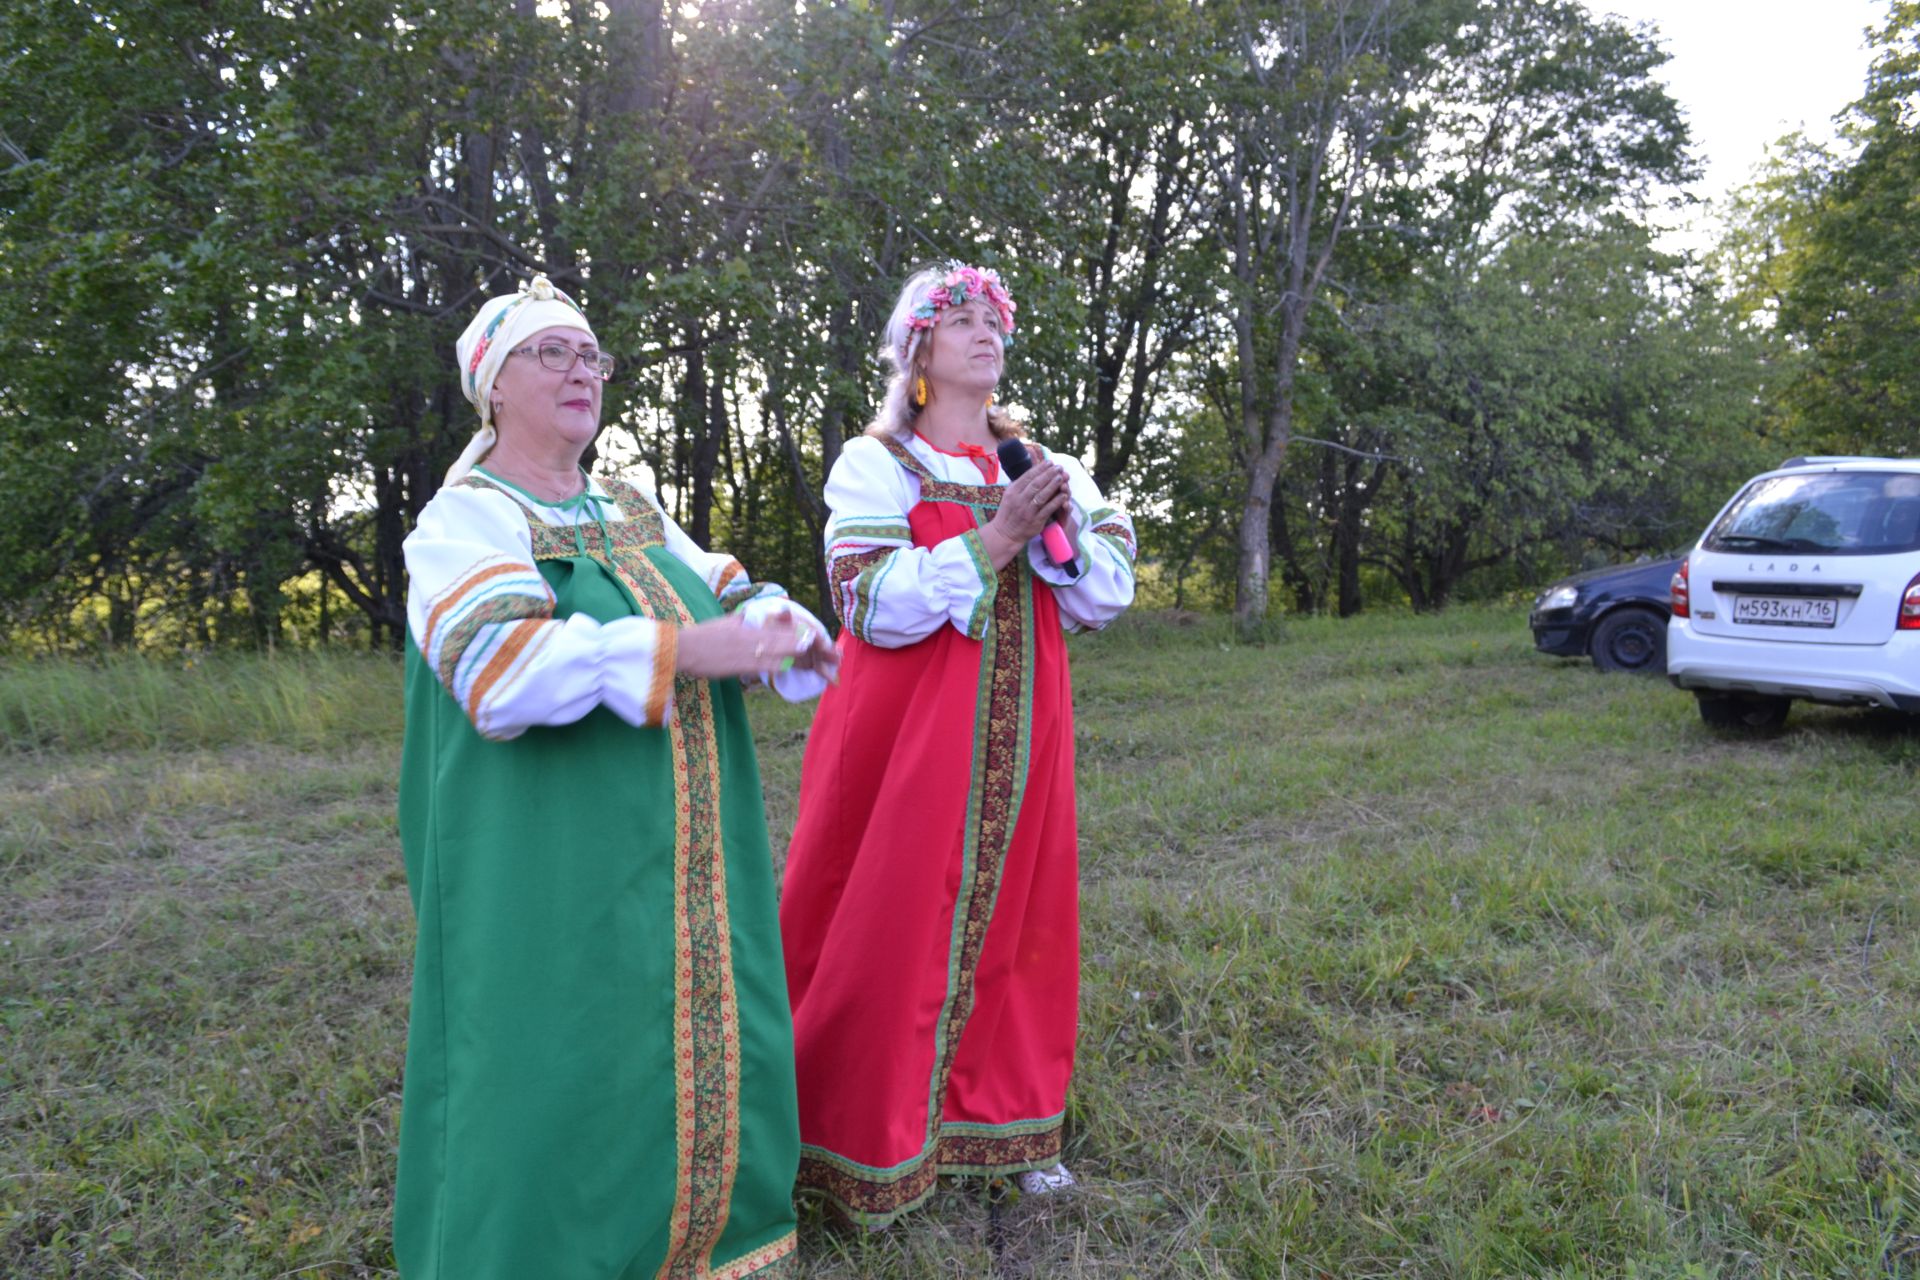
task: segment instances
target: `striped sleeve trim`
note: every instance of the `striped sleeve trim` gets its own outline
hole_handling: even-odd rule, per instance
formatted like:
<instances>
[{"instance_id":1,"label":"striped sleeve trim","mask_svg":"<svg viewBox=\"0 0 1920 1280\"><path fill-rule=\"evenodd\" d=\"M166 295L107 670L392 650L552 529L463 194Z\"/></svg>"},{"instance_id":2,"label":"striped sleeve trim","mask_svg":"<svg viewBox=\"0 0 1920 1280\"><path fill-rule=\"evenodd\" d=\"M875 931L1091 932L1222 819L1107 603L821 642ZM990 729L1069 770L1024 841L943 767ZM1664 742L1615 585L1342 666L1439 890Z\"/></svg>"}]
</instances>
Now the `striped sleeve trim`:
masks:
<instances>
[{"instance_id":1,"label":"striped sleeve trim","mask_svg":"<svg viewBox=\"0 0 1920 1280\"><path fill-rule=\"evenodd\" d=\"M785 589L774 583L756 583L751 581L741 580L716 595L725 611L733 612L751 600L763 598L780 598L786 595Z\"/></svg>"},{"instance_id":2,"label":"striped sleeve trim","mask_svg":"<svg viewBox=\"0 0 1920 1280\"><path fill-rule=\"evenodd\" d=\"M777 584L755 582L747 574L738 559L729 557L719 563L708 579L710 588L725 612L733 612L753 599L785 597L786 591Z\"/></svg>"},{"instance_id":3,"label":"striped sleeve trim","mask_svg":"<svg viewBox=\"0 0 1920 1280\"><path fill-rule=\"evenodd\" d=\"M897 562L896 555L912 547L912 530L897 513L861 513L837 516L829 523L826 536L832 602L842 624L861 640L873 641L872 627L878 610L881 588Z\"/></svg>"},{"instance_id":4,"label":"striped sleeve trim","mask_svg":"<svg viewBox=\"0 0 1920 1280\"><path fill-rule=\"evenodd\" d=\"M526 620L497 627L498 641L473 682L465 704L470 719L483 736L497 740L511 735L499 734L493 725L490 707L496 695L504 695L526 671L552 636L553 627L548 621Z\"/></svg>"},{"instance_id":5,"label":"striped sleeve trim","mask_svg":"<svg viewBox=\"0 0 1920 1280\"><path fill-rule=\"evenodd\" d=\"M1088 516L1088 521L1094 534L1105 539L1123 553L1129 563L1137 558L1137 545L1132 524L1111 507L1096 510Z\"/></svg>"},{"instance_id":6,"label":"striped sleeve trim","mask_svg":"<svg viewBox=\"0 0 1920 1280\"><path fill-rule=\"evenodd\" d=\"M1133 575L1136 558L1131 532L1116 526L1099 526L1092 531L1109 547L1121 567L1125 569L1130 579Z\"/></svg>"},{"instance_id":7,"label":"striped sleeve trim","mask_svg":"<svg viewBox=\"0 0 1920 1280\"><path fill-rule=\"evenodd\" d=\"M425 631L429 643L444 624L481 601L502 594L533 594L550 599L550 593L532 565L502 557L487 557L468 569L428 604ZM527 592L528 579L539 584L538 591Z\"/></svg>"},{"instance_id":8,"label":"striped sleeve trim","mask_svg":"<svg viewBox=\"0 0 1920 1280\"><path fill-rule=\"evenodd\" d=\"M872 641L870 629L879 583L891 566L896 550L884 548L844 549L836 548L831 558L832 602L843 626L863 640Z\"/></svg>"},{"instance_id":9,"label":"striped sleeve trim","mask_svg":"<svg viewBox=\"0 0 1920 1280\"><path fill-rule=\"evenodd\" d=\"M873 518L854 517L835 521L828 540L834 542L844 540L866 542L896 542L904 545L910 543L912 538L910 526L904 523Z\"/></svg>"},{"instance_id":10,"label":"striped sleeve trim","mask_svg":"<svg viewBox=\"0 0 1920 1280\"><path fill-rule=\"evenodd\" d=\"M731 584L744 573L744 568L738 560L729 558L720 565L710 586L717 598L723 596Z\"/></svg>"},{"instance_id":11,"label":"striped sleeve trim","mask_svg":"<svg viewBox=\"0 0 1920 1280\"><path fill-rule=\"evenodd\" d=\"M1088 515L1087 522L1091 535L1106 546L1119 566L1132 579L1137 558L1137 542L1131 520L1112 506L1102 506Z\"/></svg>"},{"instance_id":12,"label":"striped sleeve trim","mask_svg":"<svg viewBox=\"0 0 1920 1280\"><path fill-rule=\"evenodd\" d=\"M534 566L505 557L491 556L478 561L429 603L422 652L432 670L484 734L486 705L513 685L545 642L544 627L553 617L553 596Z\"/></svg>"},{"instance_id":13,"label":"striped sleeve trim","mask_svg":"<svg viewBox=\"0 0 1920 1280\"><path fill-rule=\"evenodd\" d=\"M653 725L664 724L670 709L677 659L678 629L670 623L660 623L656 632L653 667L646 706L646 723Z\"/></svg>"}]
</instances>

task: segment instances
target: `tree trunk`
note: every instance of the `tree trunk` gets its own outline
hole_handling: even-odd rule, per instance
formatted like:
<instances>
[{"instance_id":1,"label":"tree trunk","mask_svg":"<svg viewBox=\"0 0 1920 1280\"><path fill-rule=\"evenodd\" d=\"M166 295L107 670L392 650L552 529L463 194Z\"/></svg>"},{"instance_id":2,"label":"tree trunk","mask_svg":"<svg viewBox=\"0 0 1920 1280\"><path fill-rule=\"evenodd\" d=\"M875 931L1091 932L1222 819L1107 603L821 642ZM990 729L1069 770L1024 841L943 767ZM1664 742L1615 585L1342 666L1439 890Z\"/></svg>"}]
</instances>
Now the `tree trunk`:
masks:
<instances>
[{"instance_id":1,"label":"tree trunk","mask_svg":"<svg viewBox=\"0 0 1920 1280\"><path fill-rule=\"evenodd\" d=\"M1282 578L1292 592L1294 610L1311 615L1319 610L1319 596L1313 576L1302 561L1291 527L1285 503L1276 491L1271 513L1272 545L1279 558Z\"/></svg>"},{"instance_id":2,"label":"tree trunk","mask_svg":"<svg viewBox=\"0 0 1920 1280\"><path fill-rule=\"evenodd\" d=\"M1269 601L1269 540L1274 488L1283 451L1270 449L1260 453L1251 465L1244 497L1239 530L1235 617L1241 631L1246 634L1256 630L1265 619Z\"/></svg>"},{"instance_id":3,"label":"tree trunk","mask_svg":"<svg viewBox=\"0 0 1920 1280\"><path fill-rule=\"evenodd\" d=\"M1334 547L1337 582L1337 613L1342 619L1358 614L1363 608L1360 585L1360 560L1361 518L1366 508L1369 491L1359 480L1359 459L1348 458L1343 461L1331 463L1331 468L1341 479L1334 535Z\"/></svg>"},{"instance_id":4,"label":"tree trunk","mask_svg":"<svg viewBox=\"0 0 1920 1280\"><path fill-rule=\"evenodd\" d=\"M615 79L615 87L608 104L609 112L618 117L656 114L660 105L661 71L666 49L666 35L662 0L607 0L607 21L610 49L620 60L625 72Z\"/></svg>"},{"instance_id":5,"label":"tree trunk","mask_svg":"<svg viewBox=\"0 0 1920 1280\"><path fill-rule=\"evenodd\" d=\"M714 477L718 466L722 443L728 436L728 412L725 399L726 377L715 377L708 387L705 431L695 444L693 474L693 526L688 532L701 547L711 549L712 529L712 514L716 501Z\"/></svg>"},{"instance_id":6,"label":"tree trunk","mask_svg":"<svg viewBox=\"0 0 1920 1280\"><path fill-rule=\"evenodd\" d=\"M690 328L685 335L688 352L674 417L677 425L676 488L683 526L690 537L705 549L710 535L710 512L713 495L712 468L717 451L711 444L709 389L704 348L697 330Z\"/></svg>"},{"instance_id":7,"label":"tree trunk","mask_svg":"<svg viewBox=\"0 0 1920 1280\"><path fill-rule=\"evenodd\" d=\"M372 619L375 637L385 628L387 636L386 647L398 652L404 648L406 634L405 607L406 575L403 544L412 521L404 516L404 486L400 473L390 468L380 468L375 473L376 506L373 587L377 611Z\"/></svg>"}]
</instances>

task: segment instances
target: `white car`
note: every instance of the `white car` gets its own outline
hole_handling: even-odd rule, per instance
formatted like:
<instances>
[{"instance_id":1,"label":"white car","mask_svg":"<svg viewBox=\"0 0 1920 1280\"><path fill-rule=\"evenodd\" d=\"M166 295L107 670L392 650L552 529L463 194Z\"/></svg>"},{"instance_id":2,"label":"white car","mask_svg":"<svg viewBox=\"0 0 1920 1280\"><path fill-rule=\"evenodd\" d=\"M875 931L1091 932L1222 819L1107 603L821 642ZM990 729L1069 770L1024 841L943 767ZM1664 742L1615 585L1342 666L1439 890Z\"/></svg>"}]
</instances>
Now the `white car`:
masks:
<instances>
[{"instance_id":1,"label":"white car","mask_svg":"<svg viewBox=\"0 0 1920 1280\"><path fill-rule=\"evenodd\" d=\"M1674 685L1695 692L1703 721L1717 727L1766 729L1781 725L1794 698L1845 705L1881 706L1920 714L1920 460L1859 457L1799 457L1748 482L1721 511L1672 577L1666 672Z\"/></svg>"}]
</instances>

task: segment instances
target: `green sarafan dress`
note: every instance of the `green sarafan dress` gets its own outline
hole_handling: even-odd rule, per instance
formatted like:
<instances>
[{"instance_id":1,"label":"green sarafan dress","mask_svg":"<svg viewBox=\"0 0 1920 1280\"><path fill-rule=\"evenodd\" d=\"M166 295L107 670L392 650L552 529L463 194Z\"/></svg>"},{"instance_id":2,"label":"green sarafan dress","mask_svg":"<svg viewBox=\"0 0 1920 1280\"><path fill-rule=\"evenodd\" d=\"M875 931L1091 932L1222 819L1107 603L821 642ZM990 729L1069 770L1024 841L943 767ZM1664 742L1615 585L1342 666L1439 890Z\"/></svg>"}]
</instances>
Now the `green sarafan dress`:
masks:
<instances>
[{"instance_id":1,"label":"green sarafan dress","mask_svg":"<svg viewBox=\"0 0 1920 1280\"><path fill-rule=\"evenodd\" d=\"M721 615L723 605L757 593L727 558L698 552L649 497L625 485L592 485L585 499L554 507L479 472L435 496L407 547L412 586L400 820L418 932L395 1204L395 1253L403 1280L687 1280L788 1275L795 1243L791 1192L798 1160L792 1045L760 782L739 683L673 677L671 629ZM616 715L611 694L570 723L542 723L537 703L583 704L578 668L602 661L601 686L628 674L636 654L655 684L640 725ZM626 636L625 667L611 665L614 636Z\"/></svg>"}]
</instances>

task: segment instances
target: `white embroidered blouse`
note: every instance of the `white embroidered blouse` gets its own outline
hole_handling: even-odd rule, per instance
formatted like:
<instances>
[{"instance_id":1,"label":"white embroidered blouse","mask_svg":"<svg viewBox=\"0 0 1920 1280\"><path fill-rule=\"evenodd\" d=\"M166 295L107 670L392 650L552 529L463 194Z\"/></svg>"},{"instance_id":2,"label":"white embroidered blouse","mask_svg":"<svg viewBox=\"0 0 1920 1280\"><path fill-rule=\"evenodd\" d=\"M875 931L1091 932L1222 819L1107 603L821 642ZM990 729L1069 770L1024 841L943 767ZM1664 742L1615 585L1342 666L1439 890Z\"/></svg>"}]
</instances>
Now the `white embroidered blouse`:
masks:
<instances>
[{"instance_id":1,"label":"white embroidered blouse","mask_svg":"<svg viewBox=\"0 0 1920 1280\"><path fill-rule=\"evenodd\" d=\"M602 622L581 614L554 620L555 596L535 566L528 516L560 527L614 525L630 517L597 479L588 479L588 497L550 504L477 468L477 474L514 492L459 485L441 488L429 501L402 547L410 579L407 609L410 638L482 735L495 740L511 739L533 726L571 724L601 704L635 726L664 724L672 712L674 645L662 637L663 623L636 616ZM751 582L734 557L701 549L660 507L648 484L634 485L658 511L668 551L695 571L729 610L763 597L785 597L783 588Z\"/></svg>"},{"instance_id":2,"label":"white embroidered blouse","mask_svg":"<svg viewBox=\"0 0 1920 1280\"><path fill-rule=\"evenodd\" d=\"M831 512L825 539L834 606L844 626L861 639L883 647L900 647L922 640L948 623L975 640L986 634L998 581L977 529L928 548L914 548L907 515L919 499L920 481L876 439L862 436L848 441L828 478L824 497ZM1125 610L1134 598L1135 538L1131 518L1107 501L1081 463L1067 454L1048 454L1067 471L1077 539L1078 578L1051 562L1039 538L1032 539L1025 552L1035 575L1052 586L1067 631L1099 630ZM941 453L915 435L904 446L937 479L975 487L988 483L972 459ZM1003 473L993 484L1005 486Z\"/></svg>"}]
</instances>

